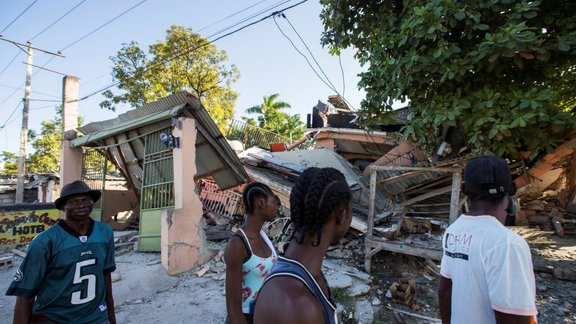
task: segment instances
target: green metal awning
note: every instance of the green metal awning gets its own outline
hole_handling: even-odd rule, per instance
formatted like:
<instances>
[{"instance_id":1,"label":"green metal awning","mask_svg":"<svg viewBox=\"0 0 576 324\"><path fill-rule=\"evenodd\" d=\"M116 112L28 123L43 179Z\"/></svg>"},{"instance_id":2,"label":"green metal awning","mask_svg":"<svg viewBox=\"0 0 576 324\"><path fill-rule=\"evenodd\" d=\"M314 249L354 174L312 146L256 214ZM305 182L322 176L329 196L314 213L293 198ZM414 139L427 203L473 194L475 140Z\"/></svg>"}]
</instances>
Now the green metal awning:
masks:
<instances>
[{"instance_id":1,"label":"green metal awning","mask_svg":"<svg viewBox=\"0 0 576 324\"><path fill-rule=\"evenodd\" d=\"M220 189L228 189L249 181L248 176L236 154L232 149L198 98L185 92L180 92L158 100L122 114L112 119L90 123L77 129L82 136L71 141L71 147L80 147L85 146L106 149L110 160L117 166L127 179L128 183L139 193L142 184L144 156L144 137L172 125L176 118L181 117L195 118L197 127L196 154L197 178L212 176Z\"/></svg>"}]
</instances>

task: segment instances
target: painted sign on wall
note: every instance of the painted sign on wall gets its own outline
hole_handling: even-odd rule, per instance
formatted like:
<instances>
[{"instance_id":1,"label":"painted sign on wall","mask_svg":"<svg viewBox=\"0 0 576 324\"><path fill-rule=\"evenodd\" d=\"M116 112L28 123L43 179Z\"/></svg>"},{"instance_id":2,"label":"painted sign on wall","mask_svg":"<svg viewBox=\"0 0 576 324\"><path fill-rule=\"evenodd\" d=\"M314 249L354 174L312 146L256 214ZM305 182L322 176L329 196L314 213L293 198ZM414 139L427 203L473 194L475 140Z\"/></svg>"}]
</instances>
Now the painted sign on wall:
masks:
<instances>
[{"instance_id":1,"label":"painted sign on wall","mask_svg":"<svg viewBox=\"0 0 576 324\"><path fill-rule=\"evenodd\" d=\"M53 204L28 204L24 206L21 205L16 208L4 207L0 207L0 250L6 250L21 245L28 244L38 234L49 228L53 225L57 223L60 215L59 210L55 209Z\"/></svg>"}]
</instances>

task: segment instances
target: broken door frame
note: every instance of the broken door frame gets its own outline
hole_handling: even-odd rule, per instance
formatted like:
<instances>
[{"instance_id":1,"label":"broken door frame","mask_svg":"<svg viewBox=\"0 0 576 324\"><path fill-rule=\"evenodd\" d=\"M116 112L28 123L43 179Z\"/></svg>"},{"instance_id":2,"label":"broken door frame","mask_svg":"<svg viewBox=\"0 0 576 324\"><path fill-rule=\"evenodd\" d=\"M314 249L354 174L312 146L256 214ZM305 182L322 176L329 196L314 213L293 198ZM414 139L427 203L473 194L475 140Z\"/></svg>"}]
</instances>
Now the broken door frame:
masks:
<instances>
[{"instance_id":1,"label":"broken door frame","mask_svg":"<svg viewBox=\"0 0 576 324\"><path fill-rule=\"evenodd\" d=\"M374 235L375 198L376 196L377 176L379 171L385 171L416 172L420 171L429 172L444 172L453 174L451 187L442 188L431 191L423 195L404 201L401 206L403 216L406 212L407 208L411 205L418 202L450 191L451 195L449 224L455 221L458 216L461 207L460 200L460 189L462 181L462 167L415 167L393 166L370 166L370 186L369 207L367 223L367 230L365 238L365 256L364 264L366 272L370 272L371 264L371 258L380 251L384 250L417 256L424 257L428 257L436 260L440 260L442 255L442 251L429 249L413 246L400 242L388 241ZM379 181L381 182L386 181L387 179Z\"/></svg>"}]
</instances>

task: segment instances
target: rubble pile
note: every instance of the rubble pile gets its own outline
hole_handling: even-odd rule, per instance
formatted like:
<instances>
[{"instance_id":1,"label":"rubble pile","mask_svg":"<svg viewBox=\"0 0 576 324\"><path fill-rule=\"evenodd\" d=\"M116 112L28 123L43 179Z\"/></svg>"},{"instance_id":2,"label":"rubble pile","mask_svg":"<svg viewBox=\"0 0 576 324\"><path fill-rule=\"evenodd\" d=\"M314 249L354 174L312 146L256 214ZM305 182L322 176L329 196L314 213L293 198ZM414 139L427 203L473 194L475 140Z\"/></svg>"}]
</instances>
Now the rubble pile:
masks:
<instances>
[{"instance_id":1,"label":"rubble pile","mask_svg":"<svg viewBox=\"0 0 576 324\"><path fill-rule=\"evenodd\" d=\"M566 235L576 235L576 214L568 212L564 209L558 206L557 191L549 190L544 192L542 196L531 200L525 199L527 201L522 203L518 218L531 227L537 227L544 231L554 231L559 237L563 237Z\"/></svg>"}]
</instances>

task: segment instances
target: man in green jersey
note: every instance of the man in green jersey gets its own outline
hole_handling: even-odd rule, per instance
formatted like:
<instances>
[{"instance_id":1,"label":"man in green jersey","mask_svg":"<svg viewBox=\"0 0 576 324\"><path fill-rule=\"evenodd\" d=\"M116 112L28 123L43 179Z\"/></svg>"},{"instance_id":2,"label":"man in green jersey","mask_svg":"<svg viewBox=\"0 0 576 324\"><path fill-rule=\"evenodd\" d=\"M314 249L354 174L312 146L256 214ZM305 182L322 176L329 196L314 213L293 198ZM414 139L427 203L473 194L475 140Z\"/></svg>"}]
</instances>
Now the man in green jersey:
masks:
<instances>
[{"instance_id":1,"label":"man in green jersey","mask_svg":"<svg viewBox=\"0 0 576 324\"><path fill-rule=\"evenodd\" d=\"M29 244L26 256L16 273L6 294L18 296L14 311L14 323L66 323L91 324L116 323L111 283L111 272L115 270L114 247L114 237L112 229L106 224L94 221L90 217L94 203L100 199L101 191L91 190L83 181L75 181L64 186L59 197L55 202L56 208L65 211L65 220L61 220L49 229L41 233Z\"/></svg>"}]
</instances>

